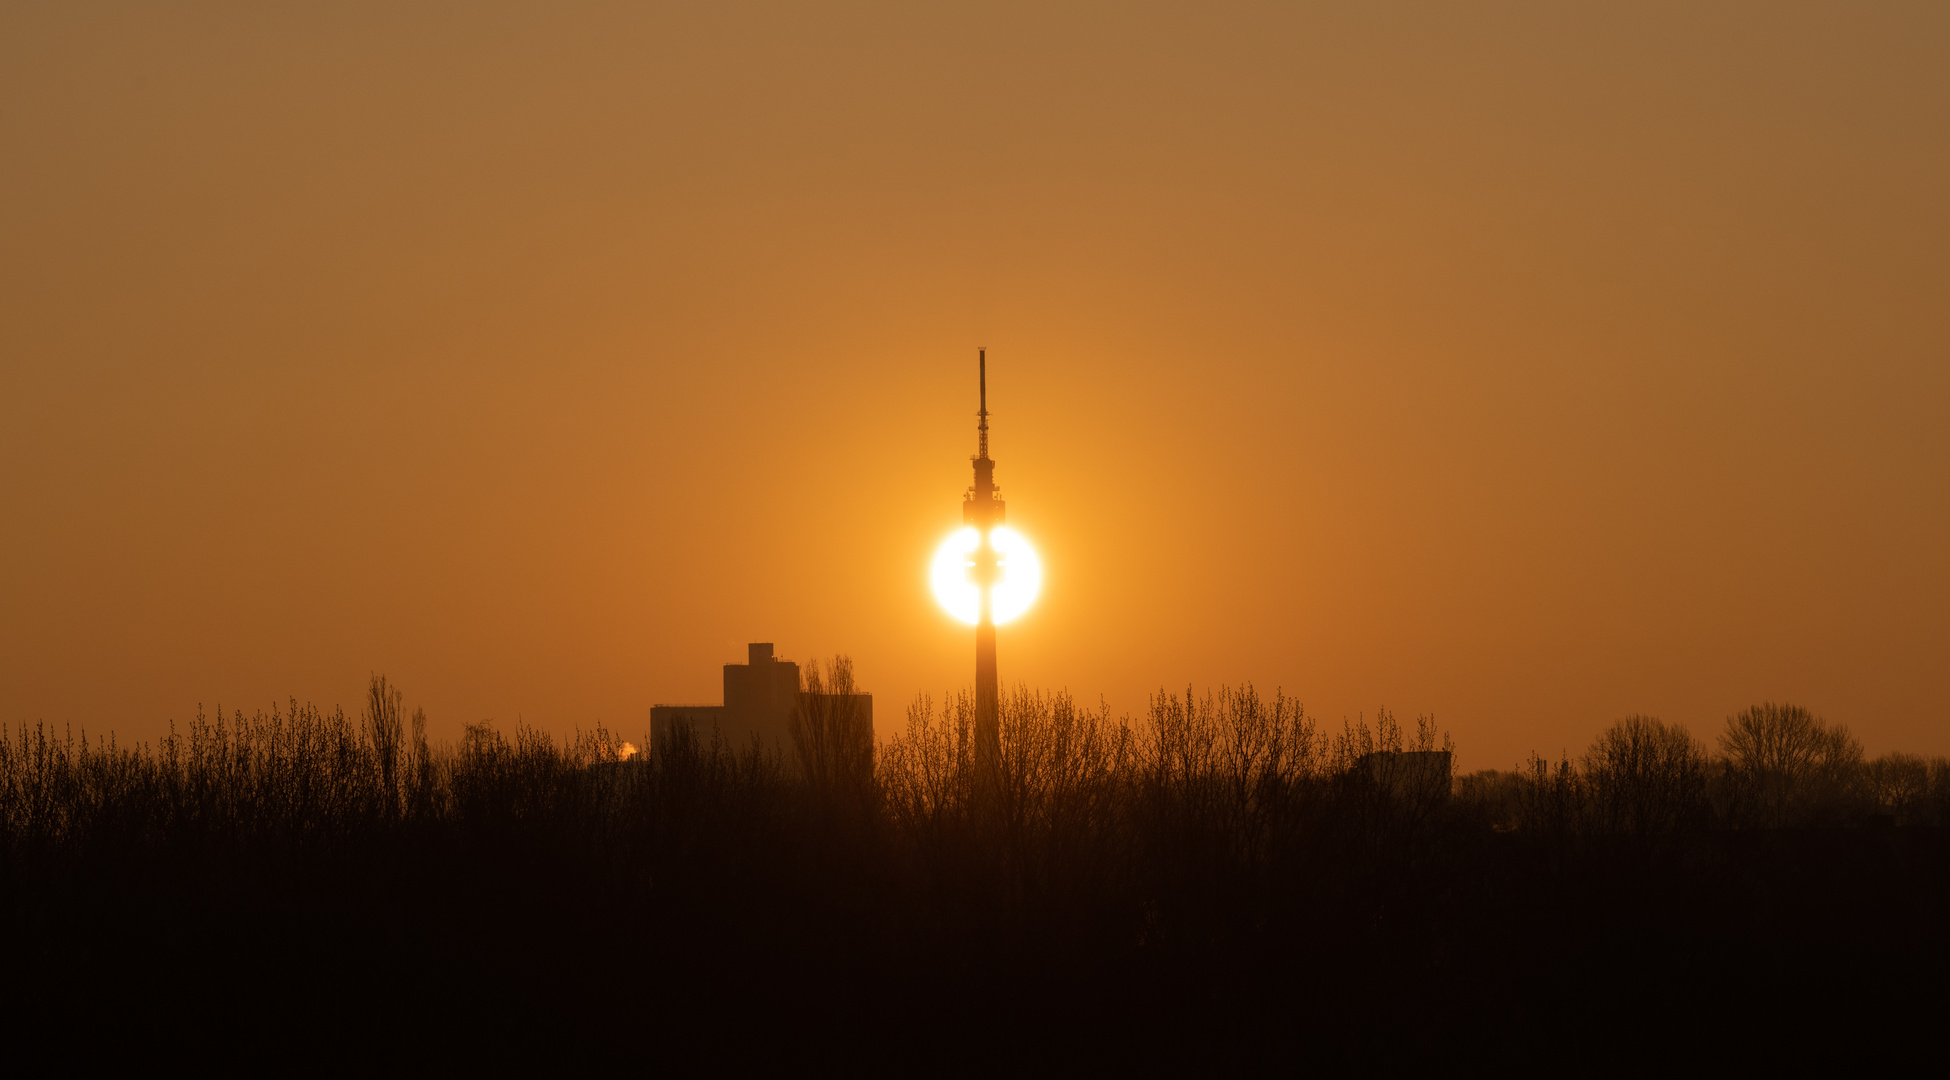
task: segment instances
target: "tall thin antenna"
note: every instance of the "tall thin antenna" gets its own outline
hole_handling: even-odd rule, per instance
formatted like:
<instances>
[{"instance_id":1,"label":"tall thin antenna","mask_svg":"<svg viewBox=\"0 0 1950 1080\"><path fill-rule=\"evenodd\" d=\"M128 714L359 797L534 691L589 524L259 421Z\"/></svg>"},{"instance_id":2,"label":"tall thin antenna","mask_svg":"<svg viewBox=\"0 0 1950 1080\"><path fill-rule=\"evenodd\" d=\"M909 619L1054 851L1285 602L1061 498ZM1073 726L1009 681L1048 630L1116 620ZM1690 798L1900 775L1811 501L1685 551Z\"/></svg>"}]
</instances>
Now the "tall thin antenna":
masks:
<instances>
[{"instance_id":1,"label":"tall thin antenna","mask_svg":"<svg viewBox=\"0 0 1950 1080\"><path fill-rule=\"evenodd\" d=\"M980 405L978 430L979 438L978 456L984 459L988 458L988 411L986 407L986 380L985 347L978 349L978 365L980 385Z\"/></svg>"}]
</instances>

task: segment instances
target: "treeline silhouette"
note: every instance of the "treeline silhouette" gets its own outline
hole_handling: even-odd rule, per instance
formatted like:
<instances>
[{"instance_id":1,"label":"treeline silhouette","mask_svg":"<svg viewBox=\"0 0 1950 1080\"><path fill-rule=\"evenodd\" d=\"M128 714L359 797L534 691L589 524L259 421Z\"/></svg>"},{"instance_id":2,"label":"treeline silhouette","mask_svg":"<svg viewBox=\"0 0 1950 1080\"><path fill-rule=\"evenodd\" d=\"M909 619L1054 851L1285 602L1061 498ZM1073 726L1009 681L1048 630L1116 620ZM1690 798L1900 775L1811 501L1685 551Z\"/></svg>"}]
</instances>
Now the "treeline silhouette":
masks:
<instances>
[{"instance_id":1,"label":"treeline silhouette","mask_svg":"<svg viewBox=\"0 0 1950 1080\"><path fill-rule=\"evenodd\" d=\"M1829 724L1799 706L1766 703L1730 716L1713 752L1683 728L1643 716L1630 716L1608 727L1577 761L1566 756L1554 763L1534 755L1526 766L1506 773L1493 770L1457 778L1457 797L1472 803L1500 829L1673 841L1704 830L1916 826L1950 826L1950 760L1896 752L1871 760L1844 726Z\"/></svg>"},{"instance_id":2,"label":"treeline silhouette","mask_svg":"<svg viewBox=\"0 0 1950 1080\"><path fill-rule=\"evenodd\" d=\"M461 1054L719 1063L775 1056L923 1070L1242 1062L1347 1068L1472 1055L1500 1065L1590 1071L1715 1046L1747 1064L1924 1033L1945 1001L1942 966L1950 956L1950 761L1893 754L1869 761L1847 731L1793 706L1764 704L1733 715L1711 749L1680 727L1637 716L1614 723L1582 755L1450 778L1450 743L1429 717L1322 724L1291 699L1244 689L1158 695L1135 720L1027 689L1004 696L997 759L978 753L972 697L917 698L899 735L881 743L843 711L795 717L790 757L680 729L628 759L601 728L559 742L530 727L470 726L457 744L436 745L387 680L375 677L358 719L301 706L199 718L156 745L128 746L21 726L0 737L0 876L9 1022L30 1035L80 1025L96 1045L326 1058L404 1045L440 1062ZM853 681L843 657L808 679L843 694Z\"/></svg>"}]
</instances>

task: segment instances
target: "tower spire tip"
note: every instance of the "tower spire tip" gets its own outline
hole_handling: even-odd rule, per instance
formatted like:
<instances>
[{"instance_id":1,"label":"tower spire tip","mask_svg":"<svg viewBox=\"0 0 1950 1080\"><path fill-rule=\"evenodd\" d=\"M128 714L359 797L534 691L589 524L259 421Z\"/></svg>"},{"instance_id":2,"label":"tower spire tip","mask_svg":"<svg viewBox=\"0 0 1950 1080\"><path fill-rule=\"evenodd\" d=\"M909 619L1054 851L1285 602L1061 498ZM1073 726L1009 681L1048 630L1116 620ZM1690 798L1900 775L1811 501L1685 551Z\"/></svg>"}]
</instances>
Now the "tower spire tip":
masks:
<instances>
[{"instance_id":1,"label":"tower spire tip","mask_svg":"<svg viewBox=\"0 0 1950 1080\"><path fill-rule=\"evenodd\" d=\"M978 456L983 459L988 459L988 411L986 407L986 369L985 346L978 349L978 372L980 403L978 414Z\"/></svg>"}]
</instances>

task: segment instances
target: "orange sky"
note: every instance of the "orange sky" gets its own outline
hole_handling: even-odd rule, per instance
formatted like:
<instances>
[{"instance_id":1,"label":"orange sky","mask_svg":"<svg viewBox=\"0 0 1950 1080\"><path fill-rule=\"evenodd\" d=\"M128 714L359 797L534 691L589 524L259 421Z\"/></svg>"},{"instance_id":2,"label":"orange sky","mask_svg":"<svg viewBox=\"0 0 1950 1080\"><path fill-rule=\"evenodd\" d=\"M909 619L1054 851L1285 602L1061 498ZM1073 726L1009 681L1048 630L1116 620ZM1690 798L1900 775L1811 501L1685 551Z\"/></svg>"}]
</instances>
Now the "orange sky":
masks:
<instances>
[{"instance_id":1,"label":"orange sky","mask_svg":"<svg viewBox=\"0 0 1950 1080\"><path fill-rule=\"evenodd\" d=\"M714 4L463 4L6 5L0 34L0 720L68 722L146 739L205 705L259 707L290 696L353 708L369 672L389 673L448 737L478 718L641 730L652 701L716 700L720 666L762 639L794 659L849 651L887 733L910 697L970 681L973 632L939 612L925 585L931 550L958 522L973 441L975 346L989 347L997 472L1013 523L1040 545L1047 577L1040 605L1000 633L1002 675L1137 712L1157 687L1281 686L1323 717L1434 711L1475 769L1584 746L1604 722L1637 710L1714 733L1727 713L1764 698L1795 700L1854 728L1872 750L1950 751L1944 675L1950 638L1950 9L1941 4L1576 5Z\"/></svg>"}]
</instances>

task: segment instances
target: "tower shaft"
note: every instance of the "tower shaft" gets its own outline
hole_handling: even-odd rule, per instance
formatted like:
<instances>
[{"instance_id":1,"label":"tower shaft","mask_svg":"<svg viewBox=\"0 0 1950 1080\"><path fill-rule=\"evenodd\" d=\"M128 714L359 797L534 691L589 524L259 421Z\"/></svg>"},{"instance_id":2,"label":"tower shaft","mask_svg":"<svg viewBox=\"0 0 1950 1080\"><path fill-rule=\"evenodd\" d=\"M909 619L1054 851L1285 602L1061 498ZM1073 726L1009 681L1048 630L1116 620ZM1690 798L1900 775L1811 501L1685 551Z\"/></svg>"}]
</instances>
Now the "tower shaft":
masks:
<instances>
[{"instance_id":1,"label":"tower shaft","mask_svg":"<svg viewBox=\"0 0 1950 1080\"><path fill-rule=\"evenodd\" d=\"M1000 762L999 732L999 691L996 654L996 627L986 615L976 628L976 707L975 738L978 764L986 771L992 771Z\"/></svg>"}]
</instances>

